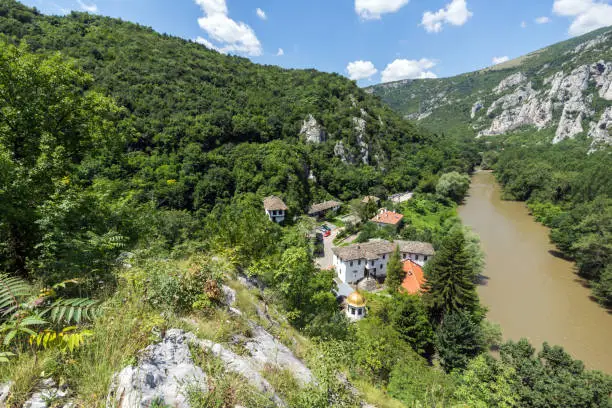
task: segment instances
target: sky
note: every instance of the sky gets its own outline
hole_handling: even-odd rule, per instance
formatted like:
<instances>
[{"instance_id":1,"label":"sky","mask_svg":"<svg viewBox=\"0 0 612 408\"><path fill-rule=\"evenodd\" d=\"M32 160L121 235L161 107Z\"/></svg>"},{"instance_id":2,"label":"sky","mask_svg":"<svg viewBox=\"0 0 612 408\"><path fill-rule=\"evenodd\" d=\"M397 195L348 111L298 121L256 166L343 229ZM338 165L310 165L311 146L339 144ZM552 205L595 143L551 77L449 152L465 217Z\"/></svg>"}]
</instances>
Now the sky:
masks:
<instances>
[{"instance_id":1,"label":"sky","mask_svg":"<svg viewBox=\"0 0 612 408\"><path fill-rule=\"evenodd\" d=\"M403 79L447 77L480 69L515 58L548 45L612 24L612 0L21 0L24 4L35 7L46 14L65 14L75 10L115 17L149 26L159 32L193 40L224 53L244 56L257 63L277 65L287 68L313 68L327 72L335 72L357 81L362 86Z\"/></svg>"}]
</instances>

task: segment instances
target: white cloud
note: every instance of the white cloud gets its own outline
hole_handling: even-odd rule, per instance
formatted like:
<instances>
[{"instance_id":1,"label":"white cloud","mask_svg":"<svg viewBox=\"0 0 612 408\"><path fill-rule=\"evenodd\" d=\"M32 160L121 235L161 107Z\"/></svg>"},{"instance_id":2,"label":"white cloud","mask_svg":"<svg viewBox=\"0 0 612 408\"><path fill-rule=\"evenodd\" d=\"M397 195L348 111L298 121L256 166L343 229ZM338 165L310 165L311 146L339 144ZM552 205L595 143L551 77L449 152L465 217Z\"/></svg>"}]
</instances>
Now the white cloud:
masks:
<instances>
[{"instance_id":1,"label":"white cloud","mask_svg":"<svg viewBox=\"0 0 612 408\"><path fill-rule=\"evenodd\" d=\"M492 62L495 65L503 63L509 61L509 57L507 56L502 56L498 57L493 57Z\"/></svg>"},{"instance_id":2,"label":"white cloud","mask_svg":"<svg viewBox=\"0 0 612 408\"><path fill-rule=\"evenodd\" d=\"M267 20L267 16L265 12L260 8L257 8L256 11L257 16L262 20Z\"/></svg>"},{"instance_id":3,"label":"white cloud","mask_svg":"<svg viewBox=\"0 0 612 408\"><path fill-rule=\"evenodd\" d=\"M456 26L462 26L473 16L472 12L468 10L466 0L453 0L448 4L442 9L441 9L436 12L427 11L423 14L422 23L428 33L436 33L441 31L444 23L447 23Z\"/></svg>"},{"instance_id":4,"label":"white cloud","mask_svg":"<svg viewBox=\"0 0 612 408\"><path fill-rule=\"evenodd\" d=\"M277 52L276 56L283 56L284 54L284 50L281 48L279 48Z\"/></svg>"},{"instance_id":5,"label":"white cloud","mask_svg":"<svg viewBox=\"0 0 612 408\"><path fill-rule=\"evenodd\" d=\"M209 40L199 37L196 41L219 51L225 53L238 53L253 56L260 56L263 52L261 44L251 27L242 22L237 22L229 18L227 6L225 0L194 0L200 6L206 15L198 19L199 26L206 32L209 38L220 45L216 46ZM207 41L206 45L203 41Z\"/></svg>"},{"instance_id":6,"label":"white cloud","mask_svg":"<svg viewBox=\"0 0 612 408\"><path fill-rule=\"evenodd\" d=\"M398 11L403 7L409 3L409 0L355 0L355 11L361 18L367 20L380 19L382 14L390 13L394 13Z\"/></svg>"},{"instance_id":7,"label":"white cloud","mask_svg":"<svg viewBox=\"0 0 612 408\"><path fill-rule=\"evenodd\" d=\"M200 36L199 36L195 39L195 43L196 42L207 47L207 48L219 51L219 50L216 46L206 39Z\"/></svg>"},{"instance_id":8,"label":"white cloud","mask_svg":"<svg viewBox=\"0 0 612 408\"><path fill-rule=\"evenodd\" d=\"M551 21L549 17L545 16L542 16L537 18L536 17L535 22L538 24L546 24L550 22Z\"/></svg>"},{"instance_id":9,"label":"white cloud","mask_svg":"<svg viewBox=\"0 0 612 408\"><path fill-rule=\"evenodd\" d=\"M359 60L348 63L346 70L351 80L360 80L369 78L378 72L373 63L370 61Z\"/></svg>"},{"instance_id":10,"label":"white cloud","mask_svg":"<svg viewBox=\"0 0 612 408\"><path fill-rule=\"evenodd\" d=\"M553 6L553 12L557 15L574 18L569 29L569 34L573 36L577 36L602 27L612 25L612 5L606 0L599 1L593 0L555 0Z\"/></svg>"},{"instance_id":11,"label":"white cloud","mask_svg":"<svg viewBox=\"0 0 612 408\"><path fill-rule=\"evenodd\" d=\"M388 65L382 73L382 82L391 82L404 79L427 78L437 78L437 75L429 70L437 64L433 60L425 59L417 60L397 59Z\"/></svg>"},{"instance_id":12,"label":"white cloud","mask_svg":"<svg viewBox=\"0 0 612 408\"><path fill-rule=\"evenodd\" d=\"M96 4L92 3L93 4L87 4L85 3L81 0L77 0L78 3L82 10L83 10L90 13L96 13L98 12L98 8Z\"/></svg>"},{"instance_id":13,"label":"white cloud","mask_svg":"<svg viewBox=\"0 0 612 408\"><path fill-rule=\"evenodd\" d=\"M522 21L520 26L522 27L520 28L525 28L527 27L527 23L524 21Z\"/></svg>"}]
</instances>

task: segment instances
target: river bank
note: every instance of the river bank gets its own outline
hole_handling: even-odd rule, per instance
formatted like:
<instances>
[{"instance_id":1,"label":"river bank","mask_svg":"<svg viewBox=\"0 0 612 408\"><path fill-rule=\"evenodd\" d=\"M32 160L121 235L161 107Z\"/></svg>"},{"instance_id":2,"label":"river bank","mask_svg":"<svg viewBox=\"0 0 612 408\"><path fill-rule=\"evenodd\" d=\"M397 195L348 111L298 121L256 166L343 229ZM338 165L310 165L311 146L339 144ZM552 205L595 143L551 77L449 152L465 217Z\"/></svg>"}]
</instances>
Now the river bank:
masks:
<instances>
[{"instance_id":1,"label":"river bank","mask_svg":"<svg viewBox=\"0 0 612 408\"><path fill-rule=\"evenodd\" d=\"M544 341L562 346L576 358L583 360L587 367L612 373L612 316L591 299L589 289L583 286L579 278L574 272L574 264L554 256L555 248L549 241L547 228L537 223L529 213L524 203L501 200L501 189L491 172L481 171L474 174L466 202L459 210L462 221L480 235L486 258L485 278L479 289L480 301L489 308L488 319L501 324L505 339L517 340L526 336L538 349Z\"/></svg>"}]
</instances>

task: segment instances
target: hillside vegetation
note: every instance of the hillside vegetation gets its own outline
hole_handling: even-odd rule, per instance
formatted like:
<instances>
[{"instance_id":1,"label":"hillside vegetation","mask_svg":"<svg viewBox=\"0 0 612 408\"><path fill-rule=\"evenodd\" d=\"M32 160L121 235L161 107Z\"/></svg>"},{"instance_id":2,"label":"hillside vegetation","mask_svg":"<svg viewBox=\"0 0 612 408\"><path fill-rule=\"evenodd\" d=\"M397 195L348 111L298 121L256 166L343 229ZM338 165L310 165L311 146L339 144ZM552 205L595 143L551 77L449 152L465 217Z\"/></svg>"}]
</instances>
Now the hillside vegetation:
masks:
<instances>
[{"instance_id":1,"label":"hillside vegetation","mask_svg":"<svg viewBox=\"0 0 612 408\"><path fill-rule=\"evenodd\" d=\"M59 17L45 16L12 0L0 0L0 220L0 403L12 408L25 406L130 407L360 407L465 406L604 407L610 404L612 377L586 368L558 347L545 344L539 352L525 340L500 345L500 329L487 322L476 293L476 278L483 265L477 238L462 227L455 210L467 187L467 172L480 159L466 139L441 136L412 125L341 76L256 65L244 59L222 55L195 44L122 21L80 13ZM345 200L367 194L380 195L415 188L415 199L394 208L414 221L390 235L394 238L431 240L439 251L427 265L428 288L421 297L389 290L367 295L368 317L352 325L332 292L334 272L314 267L313 220L302 215L310 202L333 197ZM291 209L284 226L269 221L261 202L270 193L281 196ZM499 346L500 358L495 360L487 351ZM301 132L305 120L314 132Z\"/></svg>"}]
</instances>

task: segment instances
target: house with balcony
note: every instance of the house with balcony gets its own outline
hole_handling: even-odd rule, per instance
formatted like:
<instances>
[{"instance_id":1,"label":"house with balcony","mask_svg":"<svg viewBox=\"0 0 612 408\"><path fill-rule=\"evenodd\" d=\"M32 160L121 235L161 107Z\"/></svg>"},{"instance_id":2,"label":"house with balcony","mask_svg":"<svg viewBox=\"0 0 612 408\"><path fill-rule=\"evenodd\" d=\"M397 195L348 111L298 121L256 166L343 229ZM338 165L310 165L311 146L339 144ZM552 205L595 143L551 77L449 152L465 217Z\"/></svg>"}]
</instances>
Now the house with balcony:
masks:
<instances>
[{"instance_id":1,"label":"house with balcony","mask_svg":"<svg viewBox=\"0 0 612 408\"><path fill-rule=\"evenodd\" d=\"M265 211L270 220L277 223L281 223L285 220L288 208L284 202L279 197L275 196L269 196L264 199L263 203Z\"/></svg>"}]
</instances>

